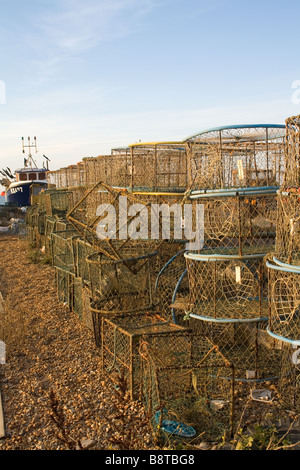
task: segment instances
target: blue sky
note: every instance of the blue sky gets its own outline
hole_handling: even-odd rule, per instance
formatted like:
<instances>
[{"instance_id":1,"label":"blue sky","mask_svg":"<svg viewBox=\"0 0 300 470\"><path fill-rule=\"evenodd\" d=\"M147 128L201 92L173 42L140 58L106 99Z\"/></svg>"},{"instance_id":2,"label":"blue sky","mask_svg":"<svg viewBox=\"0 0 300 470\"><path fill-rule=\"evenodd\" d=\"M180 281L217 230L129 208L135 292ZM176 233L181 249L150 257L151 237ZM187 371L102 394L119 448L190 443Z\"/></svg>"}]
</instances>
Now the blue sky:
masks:
<instances>
[{"instance_id":1,"label":"blue sky","mask_svg":"<svg viewBox=\"0 0 300 470\"><path fill-rule=\"evenodd\" d=\"M39 150L37 158L39 164L43 153L51 159L51 168L56 169L79 161L84 157L110 153L111 148L127 145L137 141L181 140L201 130L226 124L278 123L283 125L286 118L300 113L300 100L292 99L296 90L291 85L300 79L300 66L297 35L299 27L300 7L299 0L292 0L288 2L265 0L247 2L238 0L86 0L12 0L1 3L0 32L0 168L9 166L13 171L23 163L21 137L36 136Z\"/></svg>"}]
</instances>

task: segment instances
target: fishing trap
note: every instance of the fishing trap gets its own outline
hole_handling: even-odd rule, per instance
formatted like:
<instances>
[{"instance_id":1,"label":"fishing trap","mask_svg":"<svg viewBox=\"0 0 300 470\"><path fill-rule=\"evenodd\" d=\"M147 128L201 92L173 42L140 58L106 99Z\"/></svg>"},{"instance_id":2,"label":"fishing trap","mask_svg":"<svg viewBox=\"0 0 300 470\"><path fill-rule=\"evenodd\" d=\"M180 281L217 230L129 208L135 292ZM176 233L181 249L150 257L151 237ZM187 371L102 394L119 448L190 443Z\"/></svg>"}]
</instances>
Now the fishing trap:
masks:
<instances>
[{"instance_id":1,"label":"fishing trap","mask_svg":"<svg viewBox=\"0 0 300 470\"><path fill-rule=\"evenodd\" d=\"M268 306L267 273L264 260L264 255L260 254L241 256L237 253L233 255L227 255L215 254L213 250L202 250L201 253L185 253L189 285L189 314L213 320L230 320L262 318L268 316Z\"/></svg>"},{"instance_id":2,"label":"fishing trap","mask_svg":"<svg viewBox=\"0 0 300 470\"><path fill-rule=\"evenodd\" d=\"M132 399L139 399L141 391L141 357L139 353L140 344L142 340L147 340L161 365L173 365L171 364L183 365L188 361L191 354L191 337L188 330L165 320L154 312L142 312L133 314L119 315L112 318L104 317L102 320L102 367L103 371L109 374L114 378L124 376Z\"/></svg>"},{"instance_id":3,"label":"fishing trap","mask_svg":"<svg viewBox=\"0 0 300 470\"><path fill-rule=\"evenodd\" d=\"M280 186L283 181L285 166L285 125L253 125L245 125L227 126L211 129L192 136L185 140L190 167L189 189L199 189L214 189Z\"/></svg>"},{"instance_id":4,"label":"fishing trap","mask_svg":"<svg viewBox=\"0 0 300 470\"><path fill-rule=\"evenodd\" d=\"M269 278L269 302L270 306L269 317L269 333L279 340L300 341L300 266L289 265L281 262L273 256L273 259L267 261L268 274Z\"/></svg>"}]
</instances>

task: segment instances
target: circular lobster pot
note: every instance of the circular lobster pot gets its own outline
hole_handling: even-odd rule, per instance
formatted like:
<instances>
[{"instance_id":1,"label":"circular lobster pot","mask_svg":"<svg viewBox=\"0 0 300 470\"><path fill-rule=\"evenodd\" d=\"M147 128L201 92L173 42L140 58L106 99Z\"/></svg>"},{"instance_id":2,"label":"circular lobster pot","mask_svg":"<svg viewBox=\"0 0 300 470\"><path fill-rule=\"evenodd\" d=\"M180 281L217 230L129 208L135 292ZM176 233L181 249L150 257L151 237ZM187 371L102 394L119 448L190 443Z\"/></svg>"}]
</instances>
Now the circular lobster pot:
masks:
<instances>
[{"instance_id":1,"label":"circular lobster pot","mask_svg":"<svg viewBox=\"0 0 300 470\"><path fill-rule=\"evenodd\" d=\"M212 251L204 250L200 253L185 253L189 283L189 314L211 319L230 320L246 320L266 317L268 313L267 284L267 274L263 254L258 254L245 256L216 254Z\"/></svg>"},{"instance_id":2,"label":"circular lobster pot","mask_svg":"<svg viewBox=\"0 0 300 470\"><path fill-rule=\"evenodd\" d=\"M292 189L278 191L278 208L276 241L275 250L276 258L282 262L293 265L300 265L300 188L290 188Z\"/></svg>"},{"instance_id":3,"label":"circular lobster pot","mask_svg":"<svg viewBox=\"0 0 300 470\"><path fill-rule=\"evenodd\" d=\"M280 341L289 342L295 342L300 341L300 266L295 266L280 262L276 257L271 261L267 261L268 274L269 278L269 301L270 307L269 326L268 330L270 334Z\"/></svg>"}]
</instances>

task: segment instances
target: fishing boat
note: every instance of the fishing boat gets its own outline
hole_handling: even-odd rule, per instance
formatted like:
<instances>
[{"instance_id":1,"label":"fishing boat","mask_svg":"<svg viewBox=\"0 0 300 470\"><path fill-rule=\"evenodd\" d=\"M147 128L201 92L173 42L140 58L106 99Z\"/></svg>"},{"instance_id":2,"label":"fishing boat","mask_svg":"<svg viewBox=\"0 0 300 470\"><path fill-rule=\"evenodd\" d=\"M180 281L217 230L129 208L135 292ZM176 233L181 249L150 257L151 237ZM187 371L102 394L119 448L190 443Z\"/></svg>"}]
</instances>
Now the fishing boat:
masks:
<instances>
[{"instance_id":1,"label":"fishing boat","mask_svg":"<svg viewBox=\"0 0 300 470\"><path fill-rule=\"evenodd\" d=\"M41 191L47 189L48 185L47 176L49 169L48 164L49 160L44 154L43 156L46 161L46 165L44 161L42 167L38 167L32 155L32 148L37 152L37 146L36 137L34 137L34 141L32 143L29 136L27 146L22 136L23 153L25 153L25 148L29 149L28 157L24 159L24 166L16 170L14 175L8 167L0 172L4 178L1 183L5 188L5 204L10 206L19 207L27 207L35 204L37 197Z\"/></svg>"}]
</instances>

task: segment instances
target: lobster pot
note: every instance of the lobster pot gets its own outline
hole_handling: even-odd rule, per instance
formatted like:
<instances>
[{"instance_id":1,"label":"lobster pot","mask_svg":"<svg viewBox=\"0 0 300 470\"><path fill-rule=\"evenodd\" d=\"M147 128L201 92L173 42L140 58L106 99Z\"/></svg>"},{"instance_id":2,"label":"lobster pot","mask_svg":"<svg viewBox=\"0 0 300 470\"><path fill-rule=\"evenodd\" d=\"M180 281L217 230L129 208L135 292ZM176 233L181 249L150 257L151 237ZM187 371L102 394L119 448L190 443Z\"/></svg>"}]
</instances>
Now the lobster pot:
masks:
<instances>
[{"instance_id":1,"label":"lobster pot","mask_svg":"<svg viewBox=\"0 0 300 470\"><path fill-rule=\"evenodd\" d=\"M65 219L58 219L56 225L56 231L60 232L65 231L72 230L73 228L71 224Z\"/></svg>"},{"instance_id":2,"label":"lobster pot","mask_svg":"<svg viewBox=\"0 0 300 470\"><path fill-rule=\"evenodd\" d=\"M282 342L282 351L281 372L278 387L280 393L281 399L286 407L296 413L294 414L299 414L300 408L300 341L291 343Z\"/></svg>"},{"instance_id":3,"label":"lobster pot","mask_svg":"<svg viewBox=\"0 0 300 470\"><path fill-rule=\"evenodd\" d=\"M183 195L171 195L135 194L124 189L114 188L100 182L90 188L67 215L69 221L79 233L82 238L109 256L118 259L123 258L122 249L131 246L137 255L141 243L149 244L149 251L152 251L165 242L175 242L182 240L182 207Z\"/></svg>"},{"instance_id":4,"label":"lobster pot","mask_svg":"<svg viewBox=\"0 0 300 470\"><path fill-rule=\"evenodd\" d=\"M79 237L75 239L75 244L74 248L75 252L75 257L76 271L78 276L81 277L84 283L89 284L90 277L89 276L89 267L87 261L88 256L93 254L95 250L94 250L93 246L81 238Z\"/></svg>"},{"instance_id":5,"label":"lobster pot","mask_svg":"<svg viewBox=\"0 0 300 470\"><path fill-rule=\"evenodd\" d=\"M71 277L70 272L60 268L57 267L55 268L56 278L57 296L59 301L64 304L68 306L70 308L72 308L72 298L70 294L71 290L70 288L71 284Z\"/></svg>"},{"instance_id":6,"label":"lobster pot","mask_svg":"<svg viewBox=\"0 0 300 470\"><path fill-rule=\"evenodd\" d=\"M68 231L55 231L51 233L51 243L52 263L54 267L58 267L67 271L74 274L76 269L75 262L75 254L74 249L75 241L78 236L76 231L72 230Z\"/></svg>"},{"instance_id":7,"label":"lobster pot","mask_svg":"<svg viewBox=\"0 0 300 470\"><path fill-rule=\"evenodd\" d=\"M171 143L135 144L131 146L131 153L130 166L127 167L130 179L130 190L136 191L163 192L161 191L171 192L176 191L183 192L187 189L188 183L188 161L184 143Z\"/></svg>"},{"instance_id":8,"label":"lobster pot","mask_svg":"<svg viewBox=\"0 0 300 470\"><path fill-rule=\"evenodd\" d=\"M92 333L94 330L93 325L93 321L91 309L92 303L92 297L91 292L89 288L90 287L86 285L82 279L82 318L84 323Z\"/></svg>"},{"instance_id":9,"label":"lobster pot","mask_svg":"<svg viewBox=\"0 0 300 470\"><path fill-rule=\"evenodd\" d=\"M36 227L28 226L27 227L27 239L30 244L32 247L37 246L37 244L38 232Z\"/></svg>"},{"instance_id":10,"label":"lobster pot","mask_svg":"<svg viewBox=\"0 0 300 470\"><path fill-rule=\"evenodd\" d=\"M268 319L242 321L202 320L197 316L190 315L189 326L192 331L207 338L211 343L215 345L222 356L234 367L235 381L242 384L239 392L241 397L244 393L248 393L250 388L257 384L270 381L277 382L280 375L280 366L282 353L279 343L268 334ZM260 385L256 386L260 389Z\"/></svg>"},{"instance_id":11,"label":"lobster pot","mask_svg":"<svg viewBox=\"0 0 300 470\"><path fill-rule=\"evenodd\" d=\"M300 187L300 161L299 157L300 153L300 115L289 117L286 121L286 163L284 185L286 187Z\"/></svg>"},{"instance_id":12,"label":"lobster pot","mask_svg":"<svg viewBox=\"0 0 300 470\"><path fill-rule=\"evenodd\" d=\"M69 294L70 298L70 307L72 311L76 314L81 321L83 320L84 311L83 286L82 279L78 277L76 277L74 273L70 273L70 278L69 276L70 282L69 288L70 290Z\"/></svg>"},{"instance_id":13,"label":"lobster pot","mask_svg":"<svg viewBox=\"0 0 300 470\"><path fill-rule=\"evenodd\" d=\"M193 205L193 215L202 206L203 220L203 239L205 248L210 248L214 249L215 253L233 254L238 253L240 256L257 253L265 253L274 249L276 233L277 205L276 194L276 188L265 189L246 188L243 190L225 190L197 191L191 192L188 198L189 202ZM192 221L196 221L196 215L194 215Z\"/></svg>"},{"instance_id":14,"label":"lobster pot","mask_svg":"<svg viewBox=\"0 0 300 470\"><path fill-rule=\"evenodd\" d=\"M116 261L109 258L98 251L87 257L87 261L89 269L89 277L93 299L97 301L98 309L104 312L127 313L152 308L154 304L154 299L153 294L155 278L156 259L157 253L148 254Z\"/></svg>"},{"instance_id":15,"label":"lobster pot","mask_svg":"<svg viewBox=\"0 0 300 470\"><path fill-rule=\"evenodd\" d=\"M187 424L192 427L197 435L204 432L206 436L215 437L222 435L226 432L232 432L233 426L233 404L235 383L234 382L234 370L214 346L204 337L195 337L191 335L191 342L197 342L197 355L193 354L191 356L187 354L184 363L173 361L171 365L163 364L152 349L152 345L147 340L143 341L140 347L142 378L142 400L146 409L153 418L154 428L162 427L163 419Z\"/></svg>"},{"instance_id":16,"label":"lobster pot","mask_svg":"<svg viewBox=\"0 0 300 470\"><path fill-rule=\"evenodd\" d=\"M45 251L45 255L50 258L52 258L51 243L51 234L56 230L57 218L49 216L46 216L45 221L45 232L44 237Z\"/></svg>"},{"instance_id":17,"label":"lobster pot","mask_svg":"<svg viewBox=\"0 0 300 470\"><path fill-rule=\"evenodd\" d=\"M252 125L250 126L231 126L212 129L190 137L185 142L190 163L189 180L189 189L195 189L234 188L280 186L283 181L285 165L285 125Z\"/></svg>"},{"instance_id":18,"label":"lobster pot","mask_svg":"<svg viewBox=\"0 0 300 470\"><path fill-rule=\"evenodd\" d=\"M300 341L300 267L284 264L273 258L273 260L267 262L268 273L269 277L269 302L270 306L269 327L269 332L276 338L280 340Z\"/></svg>"},{"instance_id":19,"label":"lobster pot","mask_svg":"<svg viewBox=\"0 0 300 470\"><path fill-rule=\"evenodd\" d=\"M64 218L66 215L71 209L73 207L72 192L68 191L61 191L57 190L59 191L54 191L49 194L50 203L49 206L49 210L48 215L52 216L56 216L62 218Z\"/></svg>"},{"instance_id":20,"label":"lobster pot","mask_svg":"<svg viewBox=\"0 0 300 470\"><path fill-rule=\"evenodd\" d=\"M264 260L264 255L251 255L247 256L214 254L213 251L203 250L201 254L191 253L185 253L190 291L188 312L203 318L214 320L254 319L268 316L268 298L267 273Z\"/></svg>"},{"instance_id":21,"label":"lobster pot","mask_svg":"<svg viewBox=\"0 0 300 470\"><path fill-rule=\"evenodd\" d=\"M172 320L179 325L180 322L178 316L174 311L180 310L180 303L184 303L189 297L189 287L188 278L186 274L186 260L184 256L185 250L179 250L175 255L168 259L167 263L164 264L156 279L155 286L155 297L161 316L167 320ZM174 304L176 299L176 307ZM182 307L181 310L183 312Z\"/></svg>"},{"instance_id":22,"label":"lobster pot","mask_svg":"<svg viewBox=\"0 0 300 470\"><path fill-rule=\"evenodd\" d=\"M40 209L38 205L37 204L27 208L26 212L25 221L27 225L31 227L35 227L38 226L38 220L40 212Z\"/></svg>"},{"instance_id":23,"label":"lobster pot","mask_svg":"<svg viewBox=\"0 0 300 470\"><path fill-rule=\"evenodd\" d=\"M139 351L142 342L146 342L151 345L151 349L159 360L161 364L170 366L173 364L183 365L186 361L190 361L191 353L191 338L189 333L186 329L165 321L157 314L136 313L131 315L119 316L112 318L103 317L102 322L102 365L103 371L113 376L118 375L124 377L132 399L139 399L141 395L141 357Z\"/></svg>"},{"instance_id":24,"label":"lobster pot","mask_svg":"<svg viewBox=\"0 0 300 470\"><path fill-rule=\"evenodd\" d=\"M88 158L84 159L84 164L86 176L86 184L92 185L100 181L111 186L124 187L128 187L130 183L130 166L130 153L129 155L124 152L115 154L99 156L94 158Z\"/></svg>"},{"instance_id":25,"label":"lobster pot","mask_svg":"<svg viewBox=\"0 0 300 470\"><path fill-rule=\"evenodd\" d=\"M45 228L46 212L41 210L38 216L37 226L38 228L38 232L41 236L45 235Z\"/></svg>"},{"instance_id":26,"label":"lobster pot","mask_svg":"<svg viewBox=\"0 0 300 470\"><path fill-rule=\"evenodd\" d=\"M286 191L282 190L278 192L278 221L276 238L275 253L277 259L287 264L300 265L300 189L299 188Z\"/></svg>"}]
</instances>

